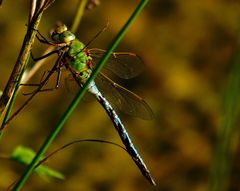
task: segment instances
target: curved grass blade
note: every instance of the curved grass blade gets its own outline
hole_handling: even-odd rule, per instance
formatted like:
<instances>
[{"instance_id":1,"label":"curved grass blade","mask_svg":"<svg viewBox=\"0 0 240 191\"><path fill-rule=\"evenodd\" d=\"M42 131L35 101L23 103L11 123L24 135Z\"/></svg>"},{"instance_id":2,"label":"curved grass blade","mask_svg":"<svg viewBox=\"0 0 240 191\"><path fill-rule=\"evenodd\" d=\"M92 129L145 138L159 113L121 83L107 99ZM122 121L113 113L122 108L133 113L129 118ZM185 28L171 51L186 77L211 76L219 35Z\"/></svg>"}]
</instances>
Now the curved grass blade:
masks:
<instances>
[{"instance_id":1,"label":"curved grass blade","mask_svg":"<svg viewBox=\"0 0 240 191\"><path fill-rule=\"evenodd\" d=\"M234 145L235 145L238 138L236 135L237 134L239 118L240 114L240 104L239 100L240 94L240 64L239 66L240 58L240 46L239 44L233 55L232 59L230 63L231 68L226 88L223 95L222 102L222 116L220 125L218 129L217 141L215 147L209 183L209 191L224 191L229 190L229 183L231 179L230 176L232 164L232 157Z\"/></svg>"},{"instance_id":2,"label":"curved grass blade","mask_svg":"<svg viewBox=\"0 0 240 191\"><path fill-rule=\"evenodd\" d=\"M12 153L10 157L10 159L15 161L21 164L25 165L29 165L29 164L36 154L32 149L27 147L21 146L17 146ZM35 172L42 178L45 180L49 180L51 178L64 179L64 175L57 171L47 166L43 165L39 165L38 168L35 168Z\"/></svg>"}]
</instances>

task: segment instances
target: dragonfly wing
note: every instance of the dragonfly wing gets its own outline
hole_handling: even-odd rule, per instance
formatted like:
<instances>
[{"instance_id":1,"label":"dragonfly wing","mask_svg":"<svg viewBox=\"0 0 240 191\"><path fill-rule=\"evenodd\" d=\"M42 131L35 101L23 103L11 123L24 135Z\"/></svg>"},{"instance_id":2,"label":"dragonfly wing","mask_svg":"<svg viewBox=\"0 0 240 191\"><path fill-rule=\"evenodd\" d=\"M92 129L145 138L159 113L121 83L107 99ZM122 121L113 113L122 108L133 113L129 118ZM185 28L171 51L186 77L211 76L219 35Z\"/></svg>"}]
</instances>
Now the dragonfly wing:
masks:
<instances>
[{"instance_id":1,"label":"dragonfly wing","mask_svg":"<svg viewBox=\"0 0 240 191\"><path fill-rule=\"evenodd\" d=\"M65 83L66 89L70 94L75 95L76 95L79 90L83 88L80 85L73 76L74 74L73 75L72 73L68 75L65 79ZM85 102L89 102L94 100L94 96L91 93L87 92L86 93L83 98L83 99Z\"/></svg>"},{"instance_id":2,"label":"dragonfly wing","mask_svg":"<svg viewBox=\"0 0 240 191\"><path fill-rule=\"evenodd\" d=\"M72 74L70 74L63 80L65 80L65 84L67 91L71 93L72 94L76 94L79 90L80 87L79 86L73 77Z\"/></svg>"},{"instance_id":3,"label":"dragonfly wing","mask_svg":"<svg viewBox=\"0 0 240 191\"><path fill-rule=\"evenodd\" d=\"M140 74L143 70L143 66L144 66L143 62L139 56L133 53L129 52L114 52L110 57L107 64L106 64L104 68L112 72L118 76L125 79L129 79L135 77ZM93 63L96 65L102 56L106 51L105 50L97 49L89 49L90 53L90 55L93 59Z\"/></svg>"},{"instance_id":4,"label":"dragonfly wing","mask_svg":"<svg viewBox=\"0 0 240 191\"><path fill-rule=\"evenodd\" d=\"M108 99L111 104L116 107L123 112L130 115L144 119L152 119L153 117L153 113L151 109L148 105L142 98L130 91L121 86L114 82L106 76L105 75L101 73L96 79L97 86L103 93L107 100Z\"/></svg>"}]
</instances>

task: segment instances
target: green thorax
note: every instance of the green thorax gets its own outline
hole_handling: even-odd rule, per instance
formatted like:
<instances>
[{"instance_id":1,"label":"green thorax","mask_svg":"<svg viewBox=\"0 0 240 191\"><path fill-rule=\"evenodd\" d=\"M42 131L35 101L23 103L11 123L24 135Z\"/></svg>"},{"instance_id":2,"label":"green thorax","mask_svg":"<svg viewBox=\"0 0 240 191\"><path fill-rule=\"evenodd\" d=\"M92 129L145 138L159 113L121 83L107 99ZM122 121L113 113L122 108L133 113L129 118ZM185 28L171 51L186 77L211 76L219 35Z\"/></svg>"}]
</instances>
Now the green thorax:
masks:
<instances>
[{"instance_id":1,"label":"green thorax","mask_svg":"<svg viewBox=\"0 0 240 191\"><path fill-rule=\"evenodd\" d=\"M85 50L84 51L85 45L83 43L76 39L74 40L73 40L69 48L69 49L66 54L66 59L69 64L72 68L76 70L76 72L81 72L89 68L88 64L91 60L91 57L88 55L87 54Z\"/></svg>"},{"instance_id":2,"label":"green thorax","mask_svg":"<svg viewBox=\"0 0 240 191\"><path fill-rule=\"evenodd\" d=\"M88 51L85 47L85 45L79 41L71 31L69 31L65 25L57 25L54 31L52 31L51 35L51 39L57 44L61 47L66 47L66 51L64 55L63 60L64 62L68 63L69 67L71 67L75 72L81 83L81 84L85 83L91 74L92 70L91 71L92 65L92 58L89 56Z\"/></svg>"},{"instance_id":3,"label":"green thorax","mask_svg":"<svg viewBox=\"0 0 240 191\"><path fill-rule=\"evenodd\" d=\"M86 50L85 48L84 50L85 46L83 43L76 39L74 39L71 43L67 52L66 53L66 60L70 66L71 67L79 74L80 81L83 83L85 83L91 73L91 62L92 58L88 55Z\"/></svg>"}]
</instances>

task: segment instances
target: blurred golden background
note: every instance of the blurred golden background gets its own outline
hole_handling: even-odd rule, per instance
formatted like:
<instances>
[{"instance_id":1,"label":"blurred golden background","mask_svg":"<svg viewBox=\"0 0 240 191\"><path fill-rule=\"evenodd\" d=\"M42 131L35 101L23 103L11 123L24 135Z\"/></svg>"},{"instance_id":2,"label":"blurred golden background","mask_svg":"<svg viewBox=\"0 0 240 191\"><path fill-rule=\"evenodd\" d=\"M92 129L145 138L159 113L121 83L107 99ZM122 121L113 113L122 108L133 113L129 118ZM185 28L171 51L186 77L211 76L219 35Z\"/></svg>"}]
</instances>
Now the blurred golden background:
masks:
<instances>
[{"instance_id":1,"label":"blurred golden background","mask_svg":"<svg viewBox=\"0 0 240 191\"><path fill-rule=\"evenodd\" d=\"M222 93L227 82L231 60L239 39L240 1L236 0L189 1L171 0L151 0L131 27L118 47L116 51L130 51L139 54L144 61L146 67L144 73L131 80L117 81L145 99L152 109L155 115L154 119L150 121L144 121L120 113L121 118L140 154L143 158L155 179L157 186L153 187L146 181L129 156L120 149L111 145L95 143L85 143L77 144L59 153L45 163L49 166L63 173L67 178L63 181L53 179L48 183L35 174L31 176L23 190L67 190L71 191L80 190L88 191L97 190L125 191L140 190L182 191L190 190L199 191L207 190L218 126L220 121ZM10 154L17 145L27 146L37 151L74 96L69 93L62 77L60 89L56 91L40 93L33 100L11 123L1 140L0 153ZM29 8L28 1L9 1L5 0L0 11L0 89L3 90L15 63L25 34ZM110 120L97 101L82 101L48 151L48 153L68 142L78 139L92 138L112 141L121 144L120 140ZM93 9L85 12L76 36L85 44L109 21L111 26L95 40L90 46L105 49L109 44L135 8L139 1L113 1L100 1L100 5ZM44 14L39 29L42 34L49 38L48 34L58 20L71 26L78 2L77 0L56 1ZM0 190L4 190L24 172L24 167L12 161L0 159ZM236 158L240 155L238 142L236 141L230 182L229 189L233 191L240 189L239 179L240 168ZM32 84L39 82L43 72L50 69L54 63L54 57L31 79ZM47 47L36 40L33 49L34 55L41 55ZM23 88L20 93L14 107L14 111L28 98L20 94L29 90ZM48 84L55 84L54 79Z\"/></svg>"}]
</instances>

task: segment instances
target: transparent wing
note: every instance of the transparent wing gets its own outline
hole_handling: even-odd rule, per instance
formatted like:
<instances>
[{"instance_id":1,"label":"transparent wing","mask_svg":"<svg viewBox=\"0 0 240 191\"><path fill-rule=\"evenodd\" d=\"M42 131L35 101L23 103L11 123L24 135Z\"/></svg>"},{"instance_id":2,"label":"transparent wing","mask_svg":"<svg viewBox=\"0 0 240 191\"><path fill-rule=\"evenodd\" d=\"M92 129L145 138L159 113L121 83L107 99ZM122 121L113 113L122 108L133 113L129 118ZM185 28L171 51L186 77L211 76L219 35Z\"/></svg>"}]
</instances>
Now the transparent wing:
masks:
<instances>
[{"instance_id":1,"label":"transparent wing","mask_svg":"<svg viewBox=\"0 0 240 191\"><path fill-rule=\"evenodd\" d=\"M75 95L76 95L76 94L82 87L81 88L75 79L74 80L73 74L69 74L65 79L65 83L66 89L70 94ZM95 99L93 95L87 92L83 98L84 101L87 102L93 101Z\"/></svg>"},{"instance_id":2,"label":"transparent wing","mask_svg":"<svg viewBox=\"0 0 240 191\"><path fill-rule=\"evenodd\" d=\"M121 86L114 82L102 73L97 76L96 81L97 86L99 89L112 105L116 107L123 112L130 115L144 119L152 119L153 117L153 113L151 109L148 105L142 98L130 91Z\"/></svg>"},{"instance_id":3,"label":"transparent wing","mask_svg":"<svg viewBox=\"0 0 240 191\"><path fill-rule=\"evenodd\" d=\"M104 69L112 72L118 76L125 79L129 79L135 77L140 74L143 70L143 67L144 65L140 57L137 55L133 53L129 52L114 52L110 57L107 64L105 65ZM93 59L93 64L95 65L97 64L99 60L106 51L101 49L93 48L95 49L89 49L90 53L90 55Z\"/></svg>"},{"instance_id":4,"label":"transparent wing","mask_svg":"<svg viewBox=\"0 0 240 191\"><path fill-rule=\"evenodd\" d=\"M73 77L72 74L70 74L64 79L65 81L65 85L68 92L72 94L76 94L79 90L80 87L79 86Z\"/></svg>"}]
</instances>

